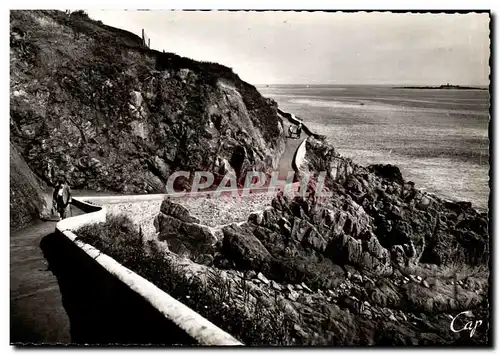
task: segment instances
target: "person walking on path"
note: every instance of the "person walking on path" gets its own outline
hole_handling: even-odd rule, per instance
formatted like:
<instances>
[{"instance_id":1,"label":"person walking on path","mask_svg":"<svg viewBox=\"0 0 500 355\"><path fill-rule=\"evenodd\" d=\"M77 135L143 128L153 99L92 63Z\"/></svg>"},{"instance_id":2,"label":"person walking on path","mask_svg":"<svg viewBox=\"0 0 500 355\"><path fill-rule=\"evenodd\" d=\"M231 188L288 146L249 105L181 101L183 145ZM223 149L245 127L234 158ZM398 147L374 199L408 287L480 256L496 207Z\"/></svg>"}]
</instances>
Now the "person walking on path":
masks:
<instances>
[{"instance_id":1,"label":"person walking on path","mask_svg":"<svg viewBox=\"0 0 500 355\"><path fill-rule=\"evenodd\" d=\"M66 214L68 207L70 204L72 199L71 196L71 190L67 182L66 178L63 176L59 178L53 193L53 208L58 214L60 219L66 218Z\"/></svg>"},{"instance_id":2,"label":"person walking on path","mask_svg":"<svg viewBox=\"0 0 500 355\"><path fill-rule=\"evenodd\" d=\"M297 129L297 133L299 139L300 138L302 131L302 122L299 122Z\"/></svg>"}]
</instances>

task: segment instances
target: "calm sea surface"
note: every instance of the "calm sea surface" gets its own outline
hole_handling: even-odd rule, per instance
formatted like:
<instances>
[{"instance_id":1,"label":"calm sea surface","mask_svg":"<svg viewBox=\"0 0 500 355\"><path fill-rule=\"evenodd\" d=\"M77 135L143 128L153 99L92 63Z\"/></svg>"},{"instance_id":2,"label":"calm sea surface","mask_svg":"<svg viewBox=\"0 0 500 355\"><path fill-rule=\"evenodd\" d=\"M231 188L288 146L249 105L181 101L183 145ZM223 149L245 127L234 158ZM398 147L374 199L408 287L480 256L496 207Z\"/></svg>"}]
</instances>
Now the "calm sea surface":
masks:
<instances>
[{"instance_id":1,"label":"calm sea surface","mask_svg":"<svg viewBox=\"0 0 500 355\"><path fill-rule=\"evenodd\" d=\"M477 209L486 210L489 197L489 141L488 136L489 114L489 92L485 90L441 90L397 89L390 87L356 86L274 86L268 87L258 86L261 95L275 99L283 111L293 113L298 116L316 132L325 135L341 154L363 165L378 163L399 165L405 179L414 181L418 187L446 198L470 201Z\"/></svg>"}]
</instances>

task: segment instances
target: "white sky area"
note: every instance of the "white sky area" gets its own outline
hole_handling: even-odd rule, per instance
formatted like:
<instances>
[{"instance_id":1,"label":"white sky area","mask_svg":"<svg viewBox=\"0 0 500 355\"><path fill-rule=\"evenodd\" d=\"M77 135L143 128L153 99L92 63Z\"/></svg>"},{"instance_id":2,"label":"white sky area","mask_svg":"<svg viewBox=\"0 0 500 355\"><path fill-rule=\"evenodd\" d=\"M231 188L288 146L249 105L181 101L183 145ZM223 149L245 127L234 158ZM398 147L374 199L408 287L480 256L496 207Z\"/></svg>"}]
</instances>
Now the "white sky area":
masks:
<instances>
[{"instance_id":1,"label":"white sky area","mask_svg":"<svg viewBox=\"0 0 500 355\"><path fill-rule=\"evenodd\" d=\"M140 35L143 27L151 40L151 48L171 52L198 60L217 62L230 67L243 79L253 84L398 84L437 85L449 83L459 85L489 85L489 14L414 14L379 12L374 13L282 12L264 12L184 11L88 10L90 17L112 26L122 28Z\"/></svg>"}]
</instances>

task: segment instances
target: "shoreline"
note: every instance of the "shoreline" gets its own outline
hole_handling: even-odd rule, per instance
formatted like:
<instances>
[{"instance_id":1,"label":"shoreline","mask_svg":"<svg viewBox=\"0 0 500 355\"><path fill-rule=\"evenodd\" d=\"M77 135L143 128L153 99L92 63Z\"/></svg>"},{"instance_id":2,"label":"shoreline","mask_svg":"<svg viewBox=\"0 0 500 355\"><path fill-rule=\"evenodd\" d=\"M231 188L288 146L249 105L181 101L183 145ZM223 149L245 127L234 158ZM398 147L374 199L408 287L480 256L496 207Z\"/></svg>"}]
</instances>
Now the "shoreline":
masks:
<instances>
[{"instance_id":1,"label":"shoreline","mask_svg":"<svg viewBox=\"0 0 500 355\"><path fill-rule=\"evenodd\" d=\"M474 87L450 85L442 85L440 86L408 86L392 87L392 89L410 89L429 90L474 90L489 91L489 88Z\"/></svg>"},{"instance_id":2,"label":"shoreline","mask_svg":"<svg viewBox=\"0 0 500 355\"><path fill-rule=\"evenodd\" d=\"M426 175L425 181L412 175L410 171L404 170L403 166L399 163L390 159L367 162L360 157L354 157L347 154L341 148L334 146L336 151L343 157L346 158L351 159L354 163L364 167L375 164L389 164L397 166L402 172L405 171L403 175L405 181L411 181L415 182L418 189L448 202L470 202L475 210L481 213L488 213L490 208L491 188L488 192L489 197L484 200L484 199L478 197L472 198L454 196L449 191L441 189L437 185L428 183L428 181L432 181L433 177L432 175ZM300 119L304 127L306 127L311 132L316 132L321 131L321 128L316 126L317 123L294 115L295 117ZM326 141L330 144L334 144L329 136L324 136ZM288 115L292 115L289 112Z\"/></svg>"}]
</instances>

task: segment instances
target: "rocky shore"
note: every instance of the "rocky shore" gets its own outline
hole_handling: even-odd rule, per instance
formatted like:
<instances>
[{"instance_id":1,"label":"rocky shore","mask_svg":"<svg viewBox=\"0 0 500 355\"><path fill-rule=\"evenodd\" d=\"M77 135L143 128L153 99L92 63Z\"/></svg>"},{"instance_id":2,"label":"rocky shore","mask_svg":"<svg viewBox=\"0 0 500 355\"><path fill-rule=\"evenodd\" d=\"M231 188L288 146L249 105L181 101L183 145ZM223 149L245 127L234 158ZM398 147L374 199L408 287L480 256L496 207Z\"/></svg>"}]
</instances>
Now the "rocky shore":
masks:
<instances>
[{"instance_id":1,"label":"rocky shore","mask_svg":"<svg viewBox=\"0 0 500 355\"><path fill-rule=\"evenodd\" d=\"M313 176L318 171L327 171L326 188L330 197L316 196L313 183L305 197L286 196L282 191L273 197L266 194L255 194L245 198L167 200L136 204L119 204L107 206L112 213L127 212L141 227L141 233L149 241L141 247L148 253L154 251L170 261L172 269L178 278L178 285L165 289L225 329L235 329L230 320L219 319L207 310L211 307L223 307L232 317L258 323L261 328L279 329L273 322L281 322L279 333L266 335L261 340L241 334L242 340L250 344L266 344L272 342L283 344L336 345L413 345L464 344L479 345L488 343L489 291L489 246L488 215L474 210L468 202L446 201L418 190L411 181L406 181L397 167L389 165L360 166L341 156L328 144L310 137L307 142L307 155L296 173L300 176ZM472 338L468 332L450 332L450 321L462 312L463 322L481 318L484 322ZM222 293L211 293L211 289L226 290Z\"/></svg>"},{"instance_id":2,"label":"rocky shore","mask_svg":"<svg viewBox=\"0 0 500 355\"><path fill-rule=\"evenodd\" d=\"M250 298L274 310L281 301L283 316L290 320L290 342L294 344L397 344L401 345L450 344L482 344L486 342L488 327L486 323L474 338L450 331L450 320L461 312L468 311L468 317L488 318L489 240L487 215L474 210L469 203L446 201L416 189L413 183L404 180L397 167L388 165L359 166L336 154L333 148L310 137L307 159L300 168L301 173L329 170L327 187L333 195L328 198L317 198L312 189L308 197L289 198L280 192L265 209L250 214L246 221L212 228L206 225L187 208L168 200L163 202L154 223L158 234L158 243L168 249L170 255L181 260L188 270L198 270L198 275L209 274L215 269L221 279L226 279L235 301L230 306L244 313ZM242 281L252 298L240 286Z\"/></svg>"}]
</instances>

